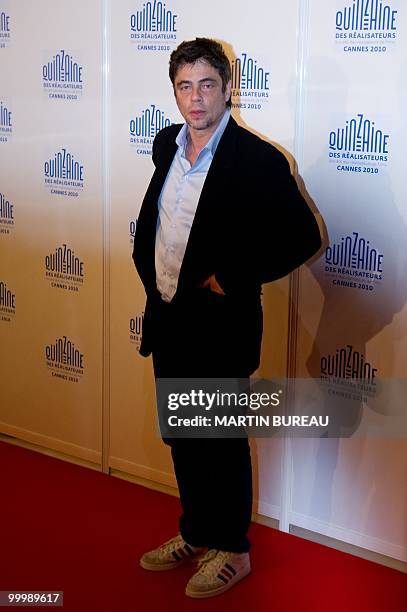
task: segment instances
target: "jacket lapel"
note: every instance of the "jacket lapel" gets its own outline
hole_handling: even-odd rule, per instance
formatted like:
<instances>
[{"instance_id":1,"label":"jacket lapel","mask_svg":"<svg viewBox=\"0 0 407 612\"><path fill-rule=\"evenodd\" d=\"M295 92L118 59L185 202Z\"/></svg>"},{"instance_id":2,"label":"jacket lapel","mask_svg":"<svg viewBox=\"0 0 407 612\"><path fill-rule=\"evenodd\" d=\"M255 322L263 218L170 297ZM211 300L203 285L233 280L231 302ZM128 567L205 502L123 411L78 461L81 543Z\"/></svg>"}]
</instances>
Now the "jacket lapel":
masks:
<instances>
[{"instance_id":1,"label":"jacket lapel","mask_svg":"<svg viewBox=\"0 0 407 612\"><path fill-rule=\"evenodd\" d=\"M171 135L164 143L160 143L159 147L156 153L156 166L141 207L138 219L134 246L133 257L136 263L137 268L145 286L154 292L156 285L155 254L155 249L156 231L158 215L158 202L161 191L175 154L177 149L175 139L182 126L176 125Z\"/></svg>"},{"instance_id":2,"label":"jacket lapel","mask_svg":"<svg viewBox=\"0 0 407 612\"><path fill-rule=\"evenodd\" d=\"M178 289L182 290L182 286L196 275L199 259L199 253L202 253L202 242L211 241L211 224L216 223L216 209L220 206L226 206L230 205L228 197L229 186L235 158L238 130L238 124L231 116L218 145L207 175L196 210L179 276Z\"/></svg>"}]
</instances>

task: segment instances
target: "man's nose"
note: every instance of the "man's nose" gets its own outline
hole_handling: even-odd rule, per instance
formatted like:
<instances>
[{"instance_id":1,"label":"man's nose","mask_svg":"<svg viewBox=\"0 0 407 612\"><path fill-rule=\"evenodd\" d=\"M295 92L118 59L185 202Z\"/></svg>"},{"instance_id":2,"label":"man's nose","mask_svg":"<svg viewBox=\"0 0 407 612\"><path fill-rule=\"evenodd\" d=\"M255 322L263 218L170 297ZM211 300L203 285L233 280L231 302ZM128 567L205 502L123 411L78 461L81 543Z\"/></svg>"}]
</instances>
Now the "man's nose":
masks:
<instances>
[{"instance_id":1,"label":"man's nose","mask_svg":"<svg viewBox=\"0 0 407 612\"><path fill-rule=\"evenodd\" d=\"M202 93L200 89L199 85L193 85L192 88L192 100L200 100L202 97Z\"/></svg>"}]
</instances>

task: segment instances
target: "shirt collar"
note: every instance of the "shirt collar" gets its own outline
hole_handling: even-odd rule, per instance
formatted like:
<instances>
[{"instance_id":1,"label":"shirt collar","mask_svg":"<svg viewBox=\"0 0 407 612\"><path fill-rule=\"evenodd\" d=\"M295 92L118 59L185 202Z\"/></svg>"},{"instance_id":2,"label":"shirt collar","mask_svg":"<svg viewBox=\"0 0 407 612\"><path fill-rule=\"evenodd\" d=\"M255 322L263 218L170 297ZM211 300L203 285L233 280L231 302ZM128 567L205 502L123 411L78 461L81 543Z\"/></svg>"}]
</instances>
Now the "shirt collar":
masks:
<instances>
[{"instance_id":1,"label":"shirt collar","mask_svg":"<svg viewBox=\"0 0 407 612\"><path fill-rule=\"evenodd\" d=\"M207 144L203 147L202 151L207 150L211 153L212 157L215 153L218 144L228 123L231 112L230 108L226 108L223 116L219 124ZM176 139L176 143L185 153L185 148L187 143L188 125L185 123L178 134Z\"/></svg>"}]
</instances>

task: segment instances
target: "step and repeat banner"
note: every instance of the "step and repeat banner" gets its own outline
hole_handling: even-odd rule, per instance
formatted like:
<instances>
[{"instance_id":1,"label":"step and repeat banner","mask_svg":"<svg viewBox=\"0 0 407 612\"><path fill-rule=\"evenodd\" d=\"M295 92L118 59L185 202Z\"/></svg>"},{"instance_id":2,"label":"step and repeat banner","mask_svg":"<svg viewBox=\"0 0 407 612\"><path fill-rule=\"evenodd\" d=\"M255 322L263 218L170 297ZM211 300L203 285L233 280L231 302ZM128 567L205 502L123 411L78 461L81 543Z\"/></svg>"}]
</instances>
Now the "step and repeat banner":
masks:
<instances>
[{"instance_id":1,"label":"step and repeat banner","mask_svg":"<svg viewBox=\"0 0 407 612\"><path fill-rule=\"evenodd\" d=\"M405 379L407 313L406 256L407 216L403 146L407 134L405 73L407 66L406 11L401 0L296 0L289 3L208 0L203 11L185 0L54 1L0 0L0 432L102 465L102 421L106 427L105 466L166 485L175 485L169 452L158 436L152 363L139 355L145 296L131 259L140 204L153 171L151 152L153 138L162 127L181 121L168 75L169 54L183 40L205 35L222 41L232 64L232 113L240 124L280 147L295 169L294 151L310 203L323 217L325 242L321 257L301 270L296 347L297 377L325 379L325 410L343 414L343 434L353 433L370 410L379 432L386 416L401 409L399 399L369 404L377 393L377 379ZM404 521L406 513L406 446L403 438L376 438L292 440L289 446L280 439L256 439L252 445L256 483L256 510L272 518L288 517L288 522L407 561ZM288 278L263 288L265 327L260 376L283 379L286 375L289 301ZM109 253L108 270L102 264Z\"/></svg>"},{"instance_id":2,"label":"step and repeat banner","mask_svg":"<svg viewBox=\"0 0 407 612\"><path fill-rule=\"evenodd\" d=\"M291 520L295 524L402 559L407 560L407 542L405 537L407 448L405 427L395 434L403 437L387 437L389 421L405 413L405 395L400 379L406 379L407 279L407 212L405 161L407 83L405 77L407 62L407 24L405 3L397 0L310 0L309 7L303 109L304 133L302 174L309 193L322 215L325 224L326 242L323 254L303 275L299 313L297 378L323 378L323 412L335 415L343 436L357 435L353 439L294 441L293 446L293 500ZM357 432L365 426L367 433L362 439ZM393 510L388 515L389 501Z\"/></svg>"},{"instance_id":3,"label":"step and repeat banner","mask_svg":"<svg viewBox=\"0 0 407 612\"><path fill-rule=\"evenodd\" d=\"M43 0L18 2L0 1L0 376L1 380L0 421L1 432L97 463L101 461L102 317L102 259L101 90L101 6L97 0L57 2Z\"/></svg>"}]
</instances>

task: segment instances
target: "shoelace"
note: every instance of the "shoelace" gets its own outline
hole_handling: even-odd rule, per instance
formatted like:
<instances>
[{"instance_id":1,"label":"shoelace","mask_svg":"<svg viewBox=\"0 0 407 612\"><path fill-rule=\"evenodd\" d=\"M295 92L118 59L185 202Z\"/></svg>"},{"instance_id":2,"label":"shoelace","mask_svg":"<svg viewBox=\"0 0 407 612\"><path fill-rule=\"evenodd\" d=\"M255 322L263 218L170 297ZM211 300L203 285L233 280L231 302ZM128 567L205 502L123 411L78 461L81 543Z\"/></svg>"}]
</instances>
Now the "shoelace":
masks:
<instances>
[{"instance_id":1,"label":"shoelace","mask_svg":"<svg viewBox=\"0 0 407 612\"><path fill-rule=\"evenodd\" d=\"M182 536L177 536L169 540L160 546L160 551L161 555L165 555L165 554L174 552L178 549L183 547L184 543Z\"/></svg>"},{"instance_id":2,"label":"shoelace","mask_svg":"<svg viewBox=\"0 0 407 612\"><path fill-rule=\"evenodd\" d=\"M199 560L198 565L198 571L197 573L205 575L210 576L214 574L218 574L221 569L229 557L229 553L226 551L221 551L214 549L212 549L207 552L203 558Z\"/></svg>"}]
</instances>

